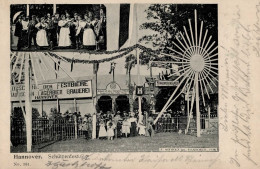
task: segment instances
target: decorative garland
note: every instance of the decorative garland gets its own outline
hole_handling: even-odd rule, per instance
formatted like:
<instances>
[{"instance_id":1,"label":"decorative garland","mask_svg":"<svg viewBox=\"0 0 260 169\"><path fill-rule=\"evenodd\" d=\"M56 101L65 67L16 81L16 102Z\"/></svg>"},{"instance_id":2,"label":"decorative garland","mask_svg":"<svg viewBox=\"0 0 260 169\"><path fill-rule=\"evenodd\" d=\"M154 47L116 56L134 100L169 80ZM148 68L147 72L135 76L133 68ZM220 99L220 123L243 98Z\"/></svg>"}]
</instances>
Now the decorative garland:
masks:
<instances>
[{"instance_id":1,"label":"decorative garland","mask_svg":"<svg viewBox=\"0 0 260 169\"><path fill-rule=\"evenodd\" d=\"M113 53L125 51L125 52L118 55L112 57L99 60L85 60L72 58L72 59L59 55L56 54L51 52L44 52L45 56L46 55L50 54L49 55L58 59L63 58L61 59L68 61L66 62L77 63L89 64L98 63L102 63L112 61L112 60L120 58L126 55L135 49L138 48L150 54L155 55L156 51L154 51L151 49L141 45L137 44L130 47L118 50L112 51L97 52L97 51L86 52L84 53L95 54L113 54Z\"/></svg>"}]
</instances>

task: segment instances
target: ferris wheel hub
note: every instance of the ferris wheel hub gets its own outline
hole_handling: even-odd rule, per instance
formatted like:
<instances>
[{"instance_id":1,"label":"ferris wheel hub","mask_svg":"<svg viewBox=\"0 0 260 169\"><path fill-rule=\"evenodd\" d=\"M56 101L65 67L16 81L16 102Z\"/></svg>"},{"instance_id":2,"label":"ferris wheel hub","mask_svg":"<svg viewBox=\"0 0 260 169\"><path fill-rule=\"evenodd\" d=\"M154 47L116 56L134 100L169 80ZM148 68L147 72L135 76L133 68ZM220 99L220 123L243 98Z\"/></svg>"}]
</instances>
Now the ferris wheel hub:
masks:
<instances>
[{"instance_id":1,"label":"ferris wheel hub","mask_svg":"<svg viewBox=\"0 0 260 169\"><path fill-rule=\"evenodd\" d=\"M190 65L193 70L197 72L200 72L204 69L205 63L203 56L198 54L195 54L191 56L190 61Z\"/></svg>"}]
</instances>

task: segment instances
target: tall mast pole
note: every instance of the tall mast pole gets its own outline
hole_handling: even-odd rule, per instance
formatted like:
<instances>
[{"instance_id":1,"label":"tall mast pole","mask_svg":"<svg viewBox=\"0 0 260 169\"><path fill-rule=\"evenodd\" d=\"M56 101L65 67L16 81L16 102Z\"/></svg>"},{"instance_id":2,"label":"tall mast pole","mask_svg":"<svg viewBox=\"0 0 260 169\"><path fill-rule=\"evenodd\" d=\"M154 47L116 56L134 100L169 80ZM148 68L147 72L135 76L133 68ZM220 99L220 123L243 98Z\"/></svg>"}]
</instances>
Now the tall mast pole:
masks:
<instances>
[{"instance_id":1,"label":"tall mast pole","mask_svg":"<svg viewBox=\"0 0 260 169\"><path fill-rule=\"evenodd\" d=\"M199 95L198 80L198 72L195 73L195 78L196 86L195 84L196 90L196 119L197 123L196 121L197 129L197 137L200 137L201 136L200 131L200 116L199 101Z\"/></svg>"},{"instance_id":2,"label":"tall mast pole","mask_svg":"<svg viewBox=\"0 0 260 169\"><path fill-rule=\"evenodd\" d=\"M32 112L31 101L30 92L31 88L30 79L30 73L29 58L29 54L28 54L26 55L25 56L25 101L26 119L26 129L27 147L27 152L31 152L32 144Z\"/></svg>"}]
</instances>

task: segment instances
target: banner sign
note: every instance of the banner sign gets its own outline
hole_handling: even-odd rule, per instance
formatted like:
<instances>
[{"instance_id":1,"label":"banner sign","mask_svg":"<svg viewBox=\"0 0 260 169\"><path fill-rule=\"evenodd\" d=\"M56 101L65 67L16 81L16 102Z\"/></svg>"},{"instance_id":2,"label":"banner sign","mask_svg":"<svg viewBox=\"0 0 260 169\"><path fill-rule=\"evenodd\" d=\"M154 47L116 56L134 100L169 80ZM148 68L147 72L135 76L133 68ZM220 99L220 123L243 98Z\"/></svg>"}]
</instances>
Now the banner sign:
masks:
<instances>
[{"instance_id":1,"label":"banner sign","mask_svg":"<svg viewBox=\"0 0 260 169\"><path fill-rule=\"evenodd\" d=\"M179 84L179 82L177 81L167 81L157 80L156 82L155 80L155 84L157 87L170 86L178 86Z\"/></svg>"},{"instance_id":2,"label":"banner sign","mask_svg":"<svg viewBox=\"0 0 260 169\"><path fill-rule=\"evenodd\" d=\"M91 82L90 80L81 80L83 81L73 82L62 82L50 84L38 85L38 89L35 84L32 85L31 90L31 96L32 100L50 100L54 99L75 98L79 98L92 97ZM11 101L19 101L19 96L21 100L25 100L24 96L25 92L25 88L24 84L20 84L18 85L12 85L11 88Z\"/></svg>"},{"instance_id":3,"label":"banner sign","mask_svg":"<svg viewBox=\"0 0 260 169\"><path fill-rule=\"evenodd\" d=\"M129 94L129 90L127 89L121 89L121 88L116 82L113 82L109 83L106 87L106 89L98 89L97 92L98 95L111 94L122 95L120 94L125 95Z\"/></svg>"}]
</instances>

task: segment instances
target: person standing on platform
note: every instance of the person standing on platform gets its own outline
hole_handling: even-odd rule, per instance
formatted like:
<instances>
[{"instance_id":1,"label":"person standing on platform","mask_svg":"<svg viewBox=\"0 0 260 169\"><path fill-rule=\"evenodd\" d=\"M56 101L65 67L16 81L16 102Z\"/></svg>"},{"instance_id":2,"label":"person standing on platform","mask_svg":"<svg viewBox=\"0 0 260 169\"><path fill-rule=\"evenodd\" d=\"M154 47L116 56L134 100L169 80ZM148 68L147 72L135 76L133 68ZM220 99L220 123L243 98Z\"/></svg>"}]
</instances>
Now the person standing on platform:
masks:
<instances>
[{"instance_id":1,"label":"person standing on platform","mask_svg":"<svg viewBox=\"0 0 260 169\"><path fill-rule=\"evenodd\" d=\"M82 16L80 15L78 15L78 19L76 29L76 49L82 49L83 45L83 27L85 26L85 22L82 20Z\"/></svg>"},{"instance_id":2,"label":"person standing on platform","mask_svg":"<svg viewBox=\"0 0 260 169\"><path fill-rule=\"evenodd\" d=\"M51 18L49 13L48 12L48 17L46 21L47 23L47 32L49 45L49 49L52 50L54 46L55 43L56 45L56 32L54 22L54 18L55 20L54 16L52 17Z\"/></svg>"},{"instance_id":3,"label":"person standing on platform","mask_svg":"<svg viewBox=\"0 0 260 169\"><path fill-rule=\"evenodd\" d=\"M97 49L100 50L106 50L106 21L105 12L105 8L101 8L100 11L100 18L97 22L95 26L95 30L97 37Z\"/></svg>"},{"instance_id":4,"label":"person standing on platform","mask_svg":"<svg viewBox=\"0 0 260 169\"><path fill-rule=\"evenodd\" d=\"M36 39L37 31L36 24L38 23L36 19L36 16L34 15L32 15L32 19L33 20L29 21L28 28L28 48L31 48L31 44L33 39L33 42L37 49L37 44Z\"/></svg>"},{"instance_id":5,"label":"person standing on platform","mask_svg":"<svg viewBox=\"0 0 260 169\"><path fill-rule=\"evenodd\" d=\"M46 30L48 25L45 23L45 19L43 16L41 19L41 22L37 23L35 27L38 29L37 35L36 36L36 40L37 44L39 47L43 47L48 46L48 43Z\"/></svg>"},{"instance_id":6,"label":"person standing on platform","mask_svg":"<svg viewBox=\"0 0 260 169\"><path fill-rule=\"evenodd\" d=\"M65 15L61 15L61 19L58 23L58 24L61 28L60 27L59 42L58 46L61 47L69 47L71 44L70 35L70 31L69 27L70 25L69 21L70 22L68 19L67 21Z\"/></svg>"},{"instance_id":7,"label":"person standing on platform","mask_svg":"<svg viewBox=\"0 0 260 169\"><path fill-rule=\"evenodd\" d=\"M56 44L54 44L54 46L58 46L59 36L60 30L60 26L58 24L60 19L59 14L60 13L55 13L54 24L55 30L56 32L55 36L56 34Z\"/></svg>"},{"instance_id":8,"label":"person standing on platform","mask_svg":"<svg viewBox=\"0 0 260 169\"><path fill-rule=\"evenodd\" d=\"M90 11L88 15L86 13L85 17L85 21L86 19L85 23L83 35L83 44L87 49L91 50L95 49L96 45L96 36L94 32L94 23L92 19L92 15Z\"/></svg>"},{"instance_id":9,"label":"person standing on platform","mask_svg":"<svg viewBox=\"0 0 260 169\"><path fill-rule=\"evenodd\" d=\"M28 32L29 18L24 16L22 18L22 23L21 21L22 25L22 36L23 46L28 44ZM28 46L24 46L26 47Z\"/></svg>"},{"instance_id":10,"label":"person standing on platform","mask_svg":"<svg viewBox=\"0 0 260 169\"><path fill-rule=\"evenodd\" d=\"M15 24L15 30L14 35L18 37L17 50L20 50L23 46L22 33L22 29L23 29L21 16L18 16L18 19L16 23Z\"/></svg>"}]
</instances>

